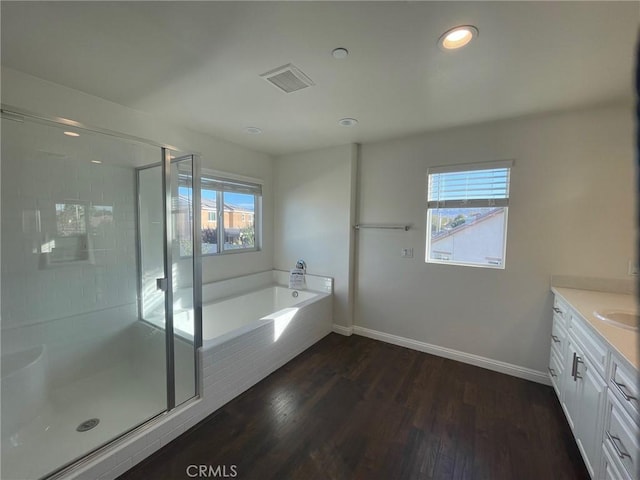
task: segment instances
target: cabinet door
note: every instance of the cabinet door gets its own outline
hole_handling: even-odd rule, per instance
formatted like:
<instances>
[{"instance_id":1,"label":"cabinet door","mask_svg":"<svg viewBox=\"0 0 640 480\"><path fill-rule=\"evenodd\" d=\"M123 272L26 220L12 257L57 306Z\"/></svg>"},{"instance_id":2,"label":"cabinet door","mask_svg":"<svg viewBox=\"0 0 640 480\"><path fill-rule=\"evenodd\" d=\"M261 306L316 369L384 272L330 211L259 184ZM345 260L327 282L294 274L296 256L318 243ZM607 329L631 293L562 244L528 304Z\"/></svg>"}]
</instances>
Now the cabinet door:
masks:
<instances>
[{"instance_id":1,"label":"cabinet door","mask_svg":"<svg viewBox=\"0 0 640 480\"><path fill-rule=\"evenodd\" d=\"M568 341L568 348L565 362L564 391L562 406L586 465L592 478L598 478L598 471L601 465L602 439L602 417L606 391L606 385L593 365L585 356L581 348L569 334Z\"/></svg>"},{"instance_id":2,"label":"cabinet door","mask_svg":"<svg viewBox=\"0 0 640 480\"><path fill-rule=\"evenodd\" d=\"M564 384L563 389L563 394L561 403L568 422L577 439L576 422L579 412L579 389L578 391L579 384L573 375L574 371L574 362L579 353L574 341L569 336L568 341L567 350L565 354L564 365L564 374L563 378Z\"/></svg>"},{"instance_id":3,"label":"cabinet door","mask_svg":"<svg viewBox=\"0 0 640 480\"><path fill-rule=\"evenodd\" d=\"M597 372L595 366L586 358L579 354L577 358L575 374L576 373L578 387L577 392L577 401L579 405L579 411L575 418L576 436L579 440L585 456L585 462L593 478L597 478L597 469L599 468L602 450L602 418L604 403L606 396L606 384Z\"/></svg>"}]
</instances>

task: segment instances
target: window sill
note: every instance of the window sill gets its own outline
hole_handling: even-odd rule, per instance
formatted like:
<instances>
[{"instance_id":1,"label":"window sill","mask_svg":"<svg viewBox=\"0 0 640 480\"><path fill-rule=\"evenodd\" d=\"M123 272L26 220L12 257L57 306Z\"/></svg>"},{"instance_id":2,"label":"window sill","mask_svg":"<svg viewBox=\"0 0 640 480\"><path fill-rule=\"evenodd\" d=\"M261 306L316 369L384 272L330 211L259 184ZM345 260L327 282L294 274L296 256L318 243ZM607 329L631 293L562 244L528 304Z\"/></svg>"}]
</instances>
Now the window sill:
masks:
<instances>
[{"instance_id":1,"label":"window sill","mask_svg":"<svg viewBox=\"0 0 640 480\"><path fill-rule=\"evenodd\" d=\"M445 261L441 261L429 259L424 261L427 264L433 264L446 265L459 266L479 268L483 268L495 270L505 270L505 264L499 265L478 264L459 262Z\"/></svg>"},{"instance_id":2,"label":"window sill","mask_svg":"<svg viewBox=\"0 0 640 480\"><path fill-rule=\"evenodd\" d=\"M246 249L241 249L229 250L217 253L213 253L201 254L201 258L210 257L215 257L222 256L239 254L244 253L254 253L262 251L260 248L253 248L249 249L245 248ZM180 256L180 260L188 260L192 258L192 256Z\"/></svg>"}]
</instances>

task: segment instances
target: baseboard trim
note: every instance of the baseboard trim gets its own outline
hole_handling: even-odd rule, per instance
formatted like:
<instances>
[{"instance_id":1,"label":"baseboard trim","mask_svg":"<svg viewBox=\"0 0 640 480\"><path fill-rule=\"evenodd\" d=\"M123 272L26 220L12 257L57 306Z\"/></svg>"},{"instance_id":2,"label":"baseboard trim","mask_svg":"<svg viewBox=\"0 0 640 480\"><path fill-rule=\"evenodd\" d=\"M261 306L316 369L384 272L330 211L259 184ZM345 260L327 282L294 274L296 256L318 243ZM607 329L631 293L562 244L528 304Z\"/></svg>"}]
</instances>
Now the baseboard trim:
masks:
<instances>
[{"instance_id":1,"label":"baseboard trim","mask_svg":"<svg viewBox=\"0 0 640 480\"><path fill-rule=\"evenodd\" d=\"M352 335L354 331L354 327L345 327L340 325L334 324L333 323L332 330L333 332L346 336L350 336Z\"/></svg>"},{"instance_id":2,"label":"baseboard trim","mask_svg":"<svg viewBox=\"0 0 640 480\"><path fill-rule=\"evenodd\" d=\"M370 329L358 326L352 326L353 335L354 334L374 339L423 352L469 364L539 383L547 385L551 385L548 375L546 373L520 366L476 355L407 338ZM334 324L334 332L336 327Z\"/></svg>"}]
</instances>

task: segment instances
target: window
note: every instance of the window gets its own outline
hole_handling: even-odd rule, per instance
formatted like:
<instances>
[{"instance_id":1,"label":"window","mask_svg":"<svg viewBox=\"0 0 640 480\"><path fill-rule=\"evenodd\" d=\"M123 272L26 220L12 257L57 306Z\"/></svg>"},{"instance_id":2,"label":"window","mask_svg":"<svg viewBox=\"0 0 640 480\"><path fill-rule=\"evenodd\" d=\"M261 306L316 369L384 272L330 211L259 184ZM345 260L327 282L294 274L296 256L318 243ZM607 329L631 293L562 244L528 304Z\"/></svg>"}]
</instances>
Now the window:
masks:
<instances>
[{"instance_id":1,"label":"window","mask_svg":"<svg viewBox=\"0 0 640 480\"><path fill-rule=\"evenodd\" d=\"M85 261L89 259L89 250L87 230L88 224L87 205L83 203L65 203L55 203L56 225L56 234L52 238L47 235L47 240L42 246L41 252L46 254L47 266L71 262ZM91 213L93 217L93 210Z\"/></svg>"},{"instance_id":2,"label":"window","mask_svg":"<svg viewBox=\"0 0 640 480\"><path fill-rule=\"evenodd\" d=\"M426 263L452 264L503 269L505 261L510 172L513 161L504 161L476 164L429 168L428 176Z\"/></svg>"},{"instance_id":3,"label":"window","mask_svg":"<svg viewBox=\"0 0 640 480\"><path fill-rule=\"evenodd\" d=\"M254 221L259 215L262 193L262 188L261 184L240 180L236 180L211 176L204 174L201 180L201 200L202 208L208 208L208 219L214 218L210 222L202 223L202 255L216 254L233 251L250 251L257 250L259 246L259 230ZM217 224L217 218L222 219L221 224Z\"/></svg>"}]
</instances>

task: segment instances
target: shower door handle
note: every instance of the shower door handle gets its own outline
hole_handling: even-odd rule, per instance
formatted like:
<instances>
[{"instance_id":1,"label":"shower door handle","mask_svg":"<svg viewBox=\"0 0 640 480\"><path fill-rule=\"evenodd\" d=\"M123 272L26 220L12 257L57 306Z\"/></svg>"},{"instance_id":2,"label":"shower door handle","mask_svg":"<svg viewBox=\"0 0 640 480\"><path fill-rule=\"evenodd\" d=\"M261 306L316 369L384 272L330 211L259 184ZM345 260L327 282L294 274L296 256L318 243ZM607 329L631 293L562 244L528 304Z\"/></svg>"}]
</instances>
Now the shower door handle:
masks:
<instances>
[{"instance_id":1,"label":"shower door handle","mask_svg":"<svg viewBox=\"0 0 640 480\"><path fill-rule=\"evenodd\" d=\"M168 288L168 279L166 278L158 278L157 277L156 282L157 289L162 291L166 292Z\"/></svg>"}]
</instances>

